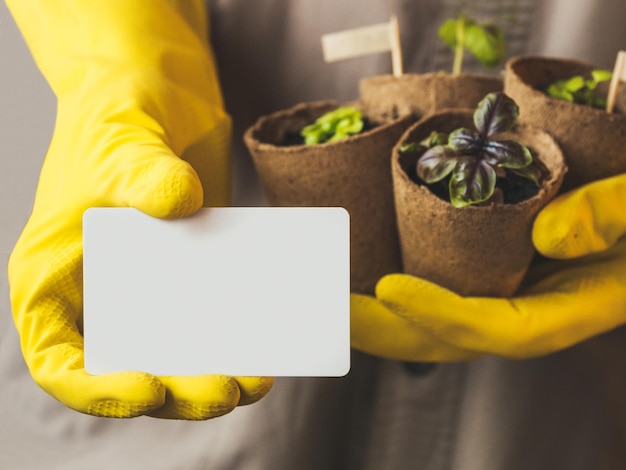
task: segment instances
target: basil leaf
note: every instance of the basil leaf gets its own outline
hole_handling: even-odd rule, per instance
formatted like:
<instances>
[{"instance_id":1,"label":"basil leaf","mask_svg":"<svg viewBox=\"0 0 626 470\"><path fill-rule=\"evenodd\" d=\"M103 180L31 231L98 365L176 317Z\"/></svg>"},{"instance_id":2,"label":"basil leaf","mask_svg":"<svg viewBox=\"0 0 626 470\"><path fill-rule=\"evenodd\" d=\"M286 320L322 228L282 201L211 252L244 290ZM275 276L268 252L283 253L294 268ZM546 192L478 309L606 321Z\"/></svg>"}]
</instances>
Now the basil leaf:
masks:
<instances>
[{"instance_id":1,"label":"basil leaf","mask_svg":"<svg viewBox=\"0 0 626 470\"><path fill-rule=\"evenodd\" d=\"M354 107L347 106L340 107L321 116L312 124L306 126L302 129L301 134L306 144L311 145L331 141L335 141L347 138L351 135L356 134L362 131L364 125L361 111Z\"/></svg>"},{"instance_id":2,"label":"basil leaf","mask_svg":"<svg viewBox=\"0 0 626 470\"><path fill-rule=\"evenodd\" d=\"M612 71L597 69L591 70L591 79L586 80L582 75L575 76L565 79L558 80L549 85L544 91L551 97L572 103L581 104L601 109L605 108L606 104L606 98L596 94L597 85L611 79L612 75Z\"/></svg>"},{"instance_id":3,"label":"basil leaf","mask_svg":"<svg viewBox=\"0 0 626 470\"><path fill-rule=\"evenodd\" d=\"M458 158L454 151L448 147L444 146L435 146L424 153L417 162L416 169L418 176L427 184L433 183L441 180L450 174L455 167L457 163Z\"/></svg>"},{"instance_id":4,"label":"basil leaf","mask_svg":"<svg viewBox=\"0 0 626 470\"><path fill-rule=\"evenodd\" d=\"M531 164L533 160L530 150L524 145L516 141L508 140L499 140L497 141L488 141L484 146L481 155L489 164L496 165L506 168L516 169L523 168Z\"/></svg>"},{"instance_id":5,"label":"basil leaf","mask_svg":"<svg viewBox=\"0 0 626 470\"><path fill-rule=\"evenodd\" d=\"M484 99L480 101L474 113L473 118L475 126L483 138L488 137L496 133L507 131L513 128L519 116L519 109L516 103L509 97L500 91L493 93L489 93Z\"/></svg>"},{"instance_id":6,"label":"basil leaf","mask_svg":"<svg viewBox=\"0 0 626 470\"><path fill-rule=\"evenodd\" d=\"M328 141L331 142L344 139L351 135L360 133L363 128L363 122L360 118L360 112L358 116L353 115L346 117L337 122L335 127L334 134Z\"/></svg>"},{"instance_id":7,"label":"basil leaf","mask_svg":"<svg viewBox=\"0 0 626 470\"><path fill-rule=\"evenodd\" d=\"M432 131L428 138L424 139L422 142L422 144L429 148L439 145L447 145L448 141L448 134L442 132Z\"/></svg>"},{"instance_id":8,"label":"basil leaf","mask_svg":"<svg viewBox=\"0 0 626 470\"><path fill-rule=\"evenodd\" d=\"M570 92L574 93L584 88L587 84L582 76L574 76L572 78L558 82L564 89Z\"/></svg>"},{"instance_id":9,"label":"basil leaf","mask_svg":"<svg viewBox=\"0 0 626 470\"><path fill-rule=\"evenodd\" d=\"M456 45L457 41L457 26L458 20L453 18L448 19L441 24L438 30L438 35L441 40L448 46L452 49L454 49ZM465 19L466 24L470 21Z\"/></svg>"},{"instance_id":10,"label":"basil leaf","mask_svg":"<svg viewBox=\"0 0 626 470\"><path fill-rule=\"evenodd\" d=\"M496 181L496 172L487 162L471 157L464 157L459 160L451 176L449 185L450 199L453 206L458 208L488 200L494 193Z\"/></svg>"},{"instance_id":11,"label":"basil leaf","mask_svg":"<svg viewBox=\"0 0 626 470\"><path fill-rule=\"evenodd\" d=\"M567 90L562 83L554 83L549 86L546 91L548 95L554 98L558 99L572 103L574 102L574 96L571 91Z\"/></svg>"},{"instance_id":12,"label":"basil leaf","mask_svg":"<svg viewBox=\"0 0 626 470\"><path fill-rule=\"evenodd\" d=\"M404 154L405 153L420 153L426 150L427 148L426 146L420 143L416 142L409 142L401 145L399 151Z\"/></svg>"},{"instance_id":13,"label":"basil leaf","mask_svg":"<svg viewBox=\"0 0 626 470\"><path fill-rule=\"evenodd\" d=\"M448 140L448 145L456 152L460 154L468 153L469 154L477 154L482 148L484 141L477 132L465 128L461 128L450 133Z\"/></svg>"},{"instance_id":14,"label":"basil leaf","mask_svg":"<svg viewBox=\"0 0 626 470\"><path fill-rule=\"evenodd\" d=\"M503 61L506 53L505 38L502 29L493 24L484 24L480 25L466 21L465 42L466 49L484 66L488 68L494 67Z\"/></svg>"},{"instance_id":15,"label":"basil leaf","mask_svg":"<svg viewBox=\"0 0 626 470\"><path fill-rule=\"evenodd\" d=\"M612 76L612 72L608 70L594 69L591 73L593 81L597 83L603 82L611 80Z\"/></svg>"},{"instance_id":16,"label":"basil leaf","mask_svg":"<svg viewBox=\"0 0 626 470\"><path fill-rule=\"evenodd\" d=\"M539 160L535 159L531 164L523 168L512 170L516 174L532 181L538 186L540 186L542 179L546 177L550 173L546 166Z\"/></svg>"}]
</instances>

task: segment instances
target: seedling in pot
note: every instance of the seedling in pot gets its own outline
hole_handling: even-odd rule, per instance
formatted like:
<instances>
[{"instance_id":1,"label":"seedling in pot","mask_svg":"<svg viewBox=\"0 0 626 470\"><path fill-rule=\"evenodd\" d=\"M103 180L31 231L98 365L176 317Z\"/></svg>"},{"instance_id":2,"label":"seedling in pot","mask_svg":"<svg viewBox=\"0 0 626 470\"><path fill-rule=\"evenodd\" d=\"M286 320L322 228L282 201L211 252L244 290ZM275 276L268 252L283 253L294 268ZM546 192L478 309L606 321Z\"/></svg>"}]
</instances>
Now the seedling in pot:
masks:
<instances>
[{"instance_id":1,"label":"seedling in pot","mask_svg":"<svg viewBox=\"0 0 626 470\"><path fill-rule=\"evenodd\" d=\"M324 114L313 123L303 128L300 135L304 140L304 144L311 145L342 140L352 135L360 133L364 128L364 122L362 114L360 110L354 107L348 106L344 106Z\"/></svg>"},{"instance_id":2,"label":"seedling in pot","mask_svg":"<svg viewBox=\"0 0 626 470\"><path fill-rule=\"evenodd\" d=\"M465 13L461 13L458 18L451 18L442 23L438 31L439 38L454 51L454 58L452 74L457 75L461 73L465 49L476 58L485 68L492 68L500 64L504 60L506 52L506 43L503 31L499 26L491 23L479 23L468 17Z\"/></svg>"},{"instance_id":3,"label":"seedling in pot","mask_svg":"<svg viewBox=\"0 0 626 470\"><path fill-rule=\"evenodd\" d=\"M423 142L405 144L401 147L400 152L421 152L415 167L416 176L436 194L447 197L453 206L459 208L471 205L501 203L505 201L503 190L511 180L520 179L530 181L537 189L547 170L539 161L534 159L531 150L521 143L513 140L499 139L498 134L512 130L519 116L519 108L513 100L503 93L489 93L478 105L473 115L475 130L463 128L456 129L448 135L435 132ZM437 183L445 183L443 192L437 189Z\"/></svg>"},{"instance_id":4,"label":"seedling in pot","mask_svg":"<svg viewBox=\"0 0 626 470\"><path fill-rule=\"evenodd\" d=\"M590 106L594 108L605 109L607 101L606 97L601 95L597 90L598 84L610 81L612 77L612 72L607 70L595 69L591 71L591 78L587 79L581 75L578 75L565 79L558 80L548 86L544 91L551 97L573 103L581 104Z\"/></svg>"}]
</instances>

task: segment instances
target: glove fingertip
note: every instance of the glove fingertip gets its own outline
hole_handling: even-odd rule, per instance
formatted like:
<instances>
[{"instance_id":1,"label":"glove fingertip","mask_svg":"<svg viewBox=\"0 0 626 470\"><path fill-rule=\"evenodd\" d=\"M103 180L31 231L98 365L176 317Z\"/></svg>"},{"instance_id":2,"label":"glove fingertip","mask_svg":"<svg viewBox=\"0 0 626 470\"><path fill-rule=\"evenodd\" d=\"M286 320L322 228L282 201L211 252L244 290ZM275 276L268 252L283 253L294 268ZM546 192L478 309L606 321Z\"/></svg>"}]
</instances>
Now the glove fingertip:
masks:
<instances>
[{"instance_id":1,"label":"glove fingertip","mask_svg":"<svg viewBox=\"0 0 626 470\"><path fill-rule=\"evenodd\" d=\"M239 404L240 406L252 404L263 398L272 389L274 382L274 377L236 377L237 383L239 384L240 396Z\"/></svg>"},{"instance_id":2,"label":"glove fingertip","mask_svg":"<svg viewBox=\"0 0 626 470\"><path fill-rule=\"evenodd\" d=\"M569 237L571 227L554 215L560 212L549 206L542 211L536 217L532 227L532 238L534 246L539 253L547 257L556 258L563 258L566 250L566 241Z\"/></svg>"},{"instance_id":3,"label":"glove fingertip","mask_svg":"<svg viewBox=\"0 0 626 470\"><path fill-rule=\"evenodd\" d=\"M148 414L156 418L191 420L197 421L211 419L231 412L237 405L240 399L240 390L236 381L233 377L222 375L203 375L199 376L178 376L160 377L166 388L165 402L162 407Z\"/></svg>"},{"instance_id":4,"label":"glove fingertip","mask_svg":"<svg viewBox=\"0 0 626 470\"><path fill-rule=\"evenodd\" d=\"M156 158L142 171L141 181L132 195L130 205L153 217L168 219L181 218L192 214L202 206L203 200L203 190L201 182L197 174L188 163L176 157L165 156L160 158Z\"/></svg>"},{"instance_id":5,"label":"glove fingertip","mask_svg":"<svg viewBox=\"0 0 626 470\"><path fill-rule=\"evenodd\" d=\"M541 212L536 219L532 229L532 240L537 251L543 256L555 259L568 259L582 256L606 249L608 245L606 240L585 223L585 219L582 215L576 218L558 217L550 212Z\"/></svg>"},{"instance_id":6,"label":"glove fingertip","mask_svg":"<svg viewBox=\"0 0 626 470\"><path fill-rule=\"evenodd\" d=\"M90 415L113 418L129 418L144 415L162 406L165 402L165 387L156 377L149 374L138 372L124 372L99 376L92 376L90 380L91 385L85 388L93 389L92 398L88 400L85 412Z\"/></svg>"}]
</instances>

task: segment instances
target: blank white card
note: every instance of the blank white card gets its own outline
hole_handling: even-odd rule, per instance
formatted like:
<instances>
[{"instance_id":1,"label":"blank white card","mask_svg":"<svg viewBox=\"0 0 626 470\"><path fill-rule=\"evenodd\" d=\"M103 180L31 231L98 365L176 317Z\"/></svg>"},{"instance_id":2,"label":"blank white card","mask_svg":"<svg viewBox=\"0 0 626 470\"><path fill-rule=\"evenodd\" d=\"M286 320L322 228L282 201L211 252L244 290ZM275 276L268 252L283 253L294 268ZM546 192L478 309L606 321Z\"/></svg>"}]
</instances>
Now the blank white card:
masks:
<instances>
[{"instance_id":1,"label":"blank white card","mask_svg":"<svg viewBox=\"0 0 626 470\"><path fill-rule=\"evenodd\" d=\"M85 368L92 374L134 370L160 375L181 375L220 374L250 376L344 376L350 368L349 323L349 214L342 208L236 208L203 208L191 217L177 220L160 220L129 208L91 208L83 216Z\"/></svg>"}]
</instances>

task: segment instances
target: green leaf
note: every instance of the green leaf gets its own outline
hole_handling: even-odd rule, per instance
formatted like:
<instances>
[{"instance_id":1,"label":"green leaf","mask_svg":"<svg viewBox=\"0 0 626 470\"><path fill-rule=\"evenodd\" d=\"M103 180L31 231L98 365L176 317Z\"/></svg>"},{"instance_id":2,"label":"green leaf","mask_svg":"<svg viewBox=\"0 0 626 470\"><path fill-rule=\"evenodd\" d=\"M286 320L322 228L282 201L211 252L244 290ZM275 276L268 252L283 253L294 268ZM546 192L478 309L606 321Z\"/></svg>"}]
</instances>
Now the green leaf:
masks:
<instances>
[{"instance_id":1,"label":"green leaf","mask_svg":"<svg viewBox=\"0 0 626 470\"><path fill-rule=\"evenodd\" d=\"M419 153L424 151L428 148L427 147L421 143L415 142L410 142L406 143L403 143L400 147L400 153Z\"/></svg>"},{"instance_id":2,"label":"green leaf","mask_svg":"<svg viewBox=\"0 0 626 470\"><path fill-rule=\"evenodd\" d=\"M441 24L438 30L438 36L445 44L453 50L457 47L459 39L459 30L462 30L462 47L469 52L482 64L489 69L499 64L504 60L506 53L506 42L504 34L501 28L494 24L479 24L463 15L457 19L448 19Z\"/></svg>"},{"instance_id":3,"label":"green leaf","mask_svg":"<svg viewBox=\"0 0 626 470\"><path fill-rule=\"evenodd\" d=\"M558 80L548 86L544 91L551 97L572 103L581 104L601 109L606 106L606 98L597 95L596 90L598 84L611 79L613 73L606 70L596 69L591 71L591 79L585 80L583 76L574 76L567 79Z\"/></svg>"},{"instance_id":4,"label":"green leaf","mask_svg":"<svg viewBox=\"0 0 626 470\"><path fill-rule=\"evenodd\" d=\"M340 120L336 123L334 131L334 135L328 139L328 142L338 141L346 138L351 135L360 133L363 128L363 122L360 118L360 112L359 114L359 118L355 120L353 114Z\"/></svg>"},{"instance_id":5,"label":"green leaf","mask_svg":"<svg viewBox=\"0 0 626 470\"><path fill-rule=\"evenodd\" d=\"M477 24L466 20L465 43L466 49L483 65L488 68L494 67L501 63L504 59L506 54L506 44L504 34L501 28L493 24Z\"/></svg>"},{"instance_id":6,"label":"green leaf","mask_svg":"<svg viewBox=\"0 0 626 470\"><path fill-rule=\"evenodd\" d=\"M448 46L452 49L456 48L457 37L456 39L457 30L457 26L458 20L453 18L448 19L441 24L438 30L438 35L441 40Z\"/></svg>"},{"instance_id":7,"label":"green leaf","mask_svg":"<svg viewBox=\"0 0 626 470\"><path fill-rule=\"evenodd\" d=\"M557 82L552 84L547 88L546 93L550 96L554 98L573 103L574 101L574 95L564 87L562 83Z\"/></svg>"},{"instance_id":8,"label":"green leaf","mask_svg":"<svg viewBox=\"0 0 626 470\"><path fill-rule=\"evenodd\" d=\"M612 76L612 72L608 70L597 69L593 69L591 73L592 77L592 80L597 83L599 83L611 80Z\"/></svg>"},{"instance_id":9,"label":"green leaf","mask_svg":"<svg viewBox=\"0 0 626 470\"><path fill-rule=\"evenodd\" d=\"M316 144L322 142L324 138L324 133L321 128L311 125L304 128L301 133L302 137L304 137L305 144L310 145Z\"/></svg>"},{"instance_id":10,"label":"green leaf","mask_svg":"<svg viewBox=\"0 0 626 470\"><path fill-rule=\"evenodd\" d=\"M496 133L507 131L513 128L519 116L519 109L515 101L502 92L495 92L487 94L484 99L480 101L474 113L473 118L475 126L483 138L488 137Z\"/></svg>"},{"instance_id":11,"label":"green leaf","mask_svg":"<svg viewBox=\"0 0 626 470\"><path fill-rule=\"evenodd\" d=\"M493 165L498 165L504 168L518 169L523 168L531 164L533 160L530 150L524 145L516 141L508 140L494 140L486 143L482 150L482 156L487 162Z\"/></svg>"},{"instance_id":12,"label":"green leaf","mask_svg":"<svg viewBox=\"0 0 626 470\"><path fill-rule=\"evenodd\" d=\"M538 186L540 185L540 179L542 174L534 165L530 165L524 168L513 170L516 174L532 181Z\"/></svg>"},{"instance_id":13,"label":"green leaf","mask_svg":"<svg viewBox=\"0 0 626 470\"><path fill-rule=\"evenodd\" d=\"M435 146L424 153L417 162L416 170L419 177L427 184L434 183L443 179L450 174L455 167L458 159L457 155L453 150L446 146Z\"/></svg>"},{"instance_id":14,"label":"green leaf","mask_svg":"<svg viewBox=\"0 0 626 470\"><path fill-rule=\"evenodd\" d=\"M521 176L534 182L538 186L540 186L541 182L550 172L546 166L539 159L535 159L531 164L523 168L513 170L513 172Z\"/></svg>"},{"instance_id":15,"label":"green leaf","mask_svg":"<svg viewBox=\"0 0 626 470\"><path fill-rule=\"evenodd\" d=\"M450 199L453 206L459 208L478 203L488 200L494 193L496 181L496 172L488 163L472 157L464 157L459 160L451 176L449 185Z\"/></svg>"},{"instance_id":16,"label":"green leaf","mask_svg":"<svg viewBox=\"0 0 626 470\"><path fill-rule=\"evenodd\" d=\"M439 145L447 145L448 141L448 135L442 132L432 131L430 135L420 143L428 148L430 148Z\"/></svg>"},{"instance_id":17,"label":"green leaf","mask_svg":"<svg viewBox=\"0 0 626 470\"><path fill-rule=\"evenodd\" d=\"M347 106L338 108L321 116L312 124L305 126L301 132L301 136L304 138L305 144L310 145L327 142L331 142L347 138L351 135L357 134L362 131L364 124L361 111L354 107Z\"/></svg>"},{"instance_id":18,"label":"green leaf","mask_svg":"<svg viewBox=\"0 0 626 470\"><path fill-rule=\"evenodd\" d=\"M557 83L561 84L564 89L573 93L577 92L586 86L587 84L582 76L574 76L569 79L558 82Z\"/></svg>"}]
</instances>

